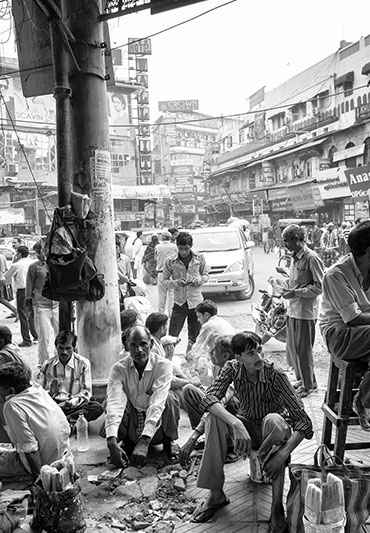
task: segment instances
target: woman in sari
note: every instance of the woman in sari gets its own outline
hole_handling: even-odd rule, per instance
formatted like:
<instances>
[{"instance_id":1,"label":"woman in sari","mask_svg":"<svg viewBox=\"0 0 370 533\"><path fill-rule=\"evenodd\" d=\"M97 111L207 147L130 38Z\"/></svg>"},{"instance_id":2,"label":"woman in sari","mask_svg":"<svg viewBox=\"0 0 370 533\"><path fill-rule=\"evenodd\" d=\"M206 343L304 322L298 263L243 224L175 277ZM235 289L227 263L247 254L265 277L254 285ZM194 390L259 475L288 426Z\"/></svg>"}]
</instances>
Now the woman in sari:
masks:
<instances>
[{"instance_id":1,"label":"woman in sari","mask_svg":"<svg viewBox=\"0 0 370 533\"><path fill-rule=\"evenodd\" d=\"M147 284L151 284L155 285L157 282L156 261L155 256L155 248L159 242L158 235L153 235L150 242L147 246L144 253L142 260L143 268L144 268L143 281Z\"/></svg>"}]
</instances>

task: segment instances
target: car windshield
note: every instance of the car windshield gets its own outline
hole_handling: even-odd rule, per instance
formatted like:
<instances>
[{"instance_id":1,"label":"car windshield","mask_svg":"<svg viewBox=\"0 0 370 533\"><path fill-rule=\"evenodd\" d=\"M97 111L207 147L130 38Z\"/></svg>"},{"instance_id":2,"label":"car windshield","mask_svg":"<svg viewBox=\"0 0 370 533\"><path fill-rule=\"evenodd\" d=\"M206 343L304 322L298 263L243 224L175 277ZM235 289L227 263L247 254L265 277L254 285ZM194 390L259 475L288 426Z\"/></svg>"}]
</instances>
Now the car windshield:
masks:
<instances>
[{"instance_id":1,"label":"car windshield","mask_svg":"<svg viewBox=\"0 0 370 533\"><path fill-rule=\"evenodd\" d=\"M221 232L223 231L215 233L196 233L192 234L193 238L193 249L198 252L209 252L230 251L240 249L240 242L238 234L235 232Z\"/></svg>"}]
</instances>

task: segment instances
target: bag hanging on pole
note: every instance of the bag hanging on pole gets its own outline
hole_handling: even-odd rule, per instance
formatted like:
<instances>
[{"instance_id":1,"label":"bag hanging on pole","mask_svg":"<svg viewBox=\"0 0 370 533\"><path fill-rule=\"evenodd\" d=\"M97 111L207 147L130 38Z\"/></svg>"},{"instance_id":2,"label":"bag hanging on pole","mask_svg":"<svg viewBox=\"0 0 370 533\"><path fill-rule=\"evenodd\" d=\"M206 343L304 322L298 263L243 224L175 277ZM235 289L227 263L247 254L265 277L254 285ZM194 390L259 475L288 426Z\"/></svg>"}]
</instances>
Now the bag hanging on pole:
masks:
<instances>
[{"instance_id":1,"label":"bag hanging on pole","mask_svg":"<svg viewBox=\"0 0 370 533\"><path fill-rule=\"evenodd\" d=\"M49 299L59 301L72 301L86 299L92 301L100 300L104 295L105 291L104 276L98 272L95 265L85 249L80 245L67 223L63 219L60 208L56 208L50 233L48 237L48 253L47 258L48 272L42 294Z\"/></svg>"},{"instance_id":2,"label":"bag hanging on pole","mask_svg":"<svg viewBox=\"0 0 370 533\"><path fill-rule=\"evenodd\" d=\"M331 454L325 445L319 447L314 456L314 465L294 464L289 465L290 488L287 497L287 519L289 531L296 533L304 533L305 529L303 521L305 504L305 497L307 486L309 480L323 475L323 471L332 473L343 481L343 485L346 515L345 533L366 533L366 522L370 514L370 467L360 467L349 465L344 465L342 461L337 457ZM319 462L318 457L320 452L322 454Z\"/></svg>"}]
</instances>

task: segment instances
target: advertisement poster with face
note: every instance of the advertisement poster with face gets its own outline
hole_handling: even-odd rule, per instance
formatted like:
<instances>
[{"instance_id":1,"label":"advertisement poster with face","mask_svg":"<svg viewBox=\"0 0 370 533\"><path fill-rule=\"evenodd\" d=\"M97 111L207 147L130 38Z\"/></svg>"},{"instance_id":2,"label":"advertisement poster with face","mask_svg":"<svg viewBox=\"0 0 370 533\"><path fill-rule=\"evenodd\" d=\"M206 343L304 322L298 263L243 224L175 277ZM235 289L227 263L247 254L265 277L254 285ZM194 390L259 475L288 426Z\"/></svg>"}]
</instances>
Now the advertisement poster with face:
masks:
<instances>
[{"instance_id":1,"label":"advertisement poster with face","mask_svg":"<svg viewBox=\"0 0 370 533\"><path fill-rule=\"evenodd\" d=\"M119 92L108 92L109 115L109 119L110 131L114 134L120 136L127 137L131 137L131 123L129 113L129 96Z\"/></svg>"}]
</instances>

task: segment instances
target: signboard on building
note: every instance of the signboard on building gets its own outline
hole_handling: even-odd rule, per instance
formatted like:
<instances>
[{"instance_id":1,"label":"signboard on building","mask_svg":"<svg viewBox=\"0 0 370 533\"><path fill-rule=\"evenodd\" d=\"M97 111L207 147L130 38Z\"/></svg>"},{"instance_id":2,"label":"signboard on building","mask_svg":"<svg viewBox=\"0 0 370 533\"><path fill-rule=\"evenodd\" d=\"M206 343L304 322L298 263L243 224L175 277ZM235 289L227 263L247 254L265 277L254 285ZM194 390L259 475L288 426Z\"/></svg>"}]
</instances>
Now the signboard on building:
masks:
<instances>
[{"instance_id":1,"label":"signboard on building","mask_svg":"<svg viewBox=\"0 0 370 533\"><path fill-rule=\"evenodd\" d=\"M265 87L263 87L257 91L249 97L249 104L251 109L252 109L259 104L264 101L264 91Z\"/></svg>"},{"instance_id":2,"label":"signboard on building","mask_svg":"<svg viewBox=\"0 0 370 533\"><path fill-rule=\"evenodd\" d=\"M13 208L11 209L0 209L0 225L15 224L20 224L25 223L25 216L24 209L22 208Z\"/></svg>"},{"instance_id":3,"label":"signboard on building","mask_svg":"<svg viewBox=\"0 0 370 533\"><path fill-rule=\"evenodd\" d=\"M151 40L150 38L142 38L144 39L136 38L129 38L128 41L128 51L129 55L152 55Z\"/></svg>"},{"instance_id":4,"label":"signboard on building","mask_svg":"<svg viewBox=\"0 0 370 533\"><path fill-rule=\"evenodd\" d=\"M351 191L348 184L343 168L338 167L325 170L318 172L314 175L320 194L322 200L337 198L341 198L351 196Z\"/></svg>"},{"instance_id":5,"label":"signboard on building","mask_svg":"<svg viewBox=\"0 0 370 533\"><path fill-rule=\"evenodd\" d=\"M370 195L370 165L363 166L344 170L351 193L352 197L358 199L365 199L365 198L369 199Z\"/></svg>"},{"instance_id":6,"label":"signboard on building","mask_svg":"<svg viewBox=\"0 0 370 533\"><path fill-rule=\"evenodd\" d=\"M172 100L170 101L158 101L158 107L160 112L169 112L190 111L199 110L199 100Z\"/></svg>"},{"instance_id":7,"label":"signboard on building","mask_svg":"<svg viewBox=\"0 0 370 533\"><path fill-rule=\"evenodd\" d=\"M298 211L311 210L323 206L323 202L320 196L318 189L311 183L302 183L286 188L289 192L290 198L294 209Z\"/></svg>"}]
</instances>

